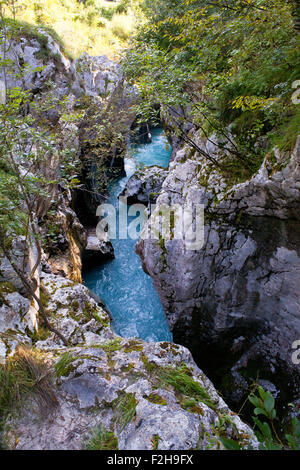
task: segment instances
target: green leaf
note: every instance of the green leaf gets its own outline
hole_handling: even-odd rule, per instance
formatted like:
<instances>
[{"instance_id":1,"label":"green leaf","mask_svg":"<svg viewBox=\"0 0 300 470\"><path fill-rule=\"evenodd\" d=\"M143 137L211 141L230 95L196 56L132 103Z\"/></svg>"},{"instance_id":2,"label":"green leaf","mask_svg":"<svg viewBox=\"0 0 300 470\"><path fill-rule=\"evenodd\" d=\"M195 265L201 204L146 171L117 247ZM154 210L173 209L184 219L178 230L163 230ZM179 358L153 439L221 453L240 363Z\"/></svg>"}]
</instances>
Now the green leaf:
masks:
<instances>
[{"instance_id":1,"label":"green leaf","mask_svg":"<svg viewBox=\"0 0 300 470\"><path fill-rule=\"evenodd\" d=\"M251 404L253 404L256 408L260 407L261 403L259 399L253 394L250 394L248 397L249 400Z\"/></svg>"},{"instance_id":2,"label":"green leaf","mask_svg":"<svg viewBox=\"0 0 300 470\"><path fill-rule=\"evenodd\" d=\"M267 417L268 417L268 416L267 412L263 409L259 407L258 407L254 409L254 413L256 416L261 414Z\"/></svg>"},{"instance_id":3,"label":"green leaf","mask_svg":"<svg viewBox=\"0 0 300 470\"><path fill-rule=\"evenodd\" d=\"M267 412L270 413L271 413L274 408L275 402L275 400L271 393L267 391L265 397L264 402L264 406Z\"/></svg>"},{"instance_id":4,"label":"green leaf","mask_svg":"<svg viewBox=\"0 0 300 470\"><path fill-rule=\"evenodd\" d=\"M224 437L220 437L220 439L226 450L241 450L241 447L238 442L235 441L231 439Z\"/></svg>"}]
</instances>

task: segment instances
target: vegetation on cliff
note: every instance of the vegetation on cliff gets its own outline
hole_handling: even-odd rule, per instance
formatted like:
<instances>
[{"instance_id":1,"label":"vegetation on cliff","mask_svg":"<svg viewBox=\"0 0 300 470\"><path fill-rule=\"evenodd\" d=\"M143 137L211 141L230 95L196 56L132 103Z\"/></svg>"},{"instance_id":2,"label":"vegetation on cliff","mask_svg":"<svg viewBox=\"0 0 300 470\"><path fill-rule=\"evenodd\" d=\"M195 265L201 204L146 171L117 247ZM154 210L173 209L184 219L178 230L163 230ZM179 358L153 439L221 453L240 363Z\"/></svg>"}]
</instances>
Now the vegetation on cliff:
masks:
<instances>
[{"instance_id":1,"label":"vegetation on cliff","mask_svg":"<svg viewBox=\"0 0 300 470\"><path fill-rule=\"evenodd\" d=\"M37 75L47 67L50 55L47 36L41 33L40 24L58 42L66 56L78 55L82 52L97 54L108 51L113 54L128 42L136 15L140 15L140 26L124 59L123 65L129 82L138 86L142 99L135 108L142 121L155 120L159 103L162 116L180 138L238 181L250 177L259 167L263 158L276 145L283 151L291 151L299 134L300 116L299 105L300 71L299 38L299 1L269 0L208 1L204 0L122 0L115 5L107 6L105 2L94 0L82 2L67 0L28 1L8 0L0 3L2 20L1 48L9 52L15 39L34 38L41 46L38 54L45 65L29 71ZM76 102L75 110L68 100L52 93L57 84L49 81L44 89L29 89L24 86L6 89L0 105L0 244L1 258L6 258L17 275L42 322L53 334L48 342L62 340L64 346L79 345L85 350L88 337L96 359L86 355L85 374L98 374L95 390L100 390L105 378L107 388L112 377L119 381L121 373L128 373L135 384L138 378L147 378L148 384L144 393L133 388L125 393L125 384L110 408L103 401L102 406L114 410L113 425L119 434L147 407L152 414L157 408L170 406L161 391L172 398L172 409L196 423L206 414L219 420L209 427L210 435L202 436L204 445L214 436L210 444L232 449L243 448L250 435L235 436L236 428L216 393L197 372L197 376L183 363L173 357L164 362L165 351L144 354L145 345L137 343L123 343L120 338L113 338L106 317L100 319L93 305L85 310L74 297L73 286L61 284L58 290L70 289L70 298L65 299L66 305L57 303L62 316L48 306L55 294L54 290L45 296L39 275L45 239L55 244L61 233L56 211L59 194L67 199L70 190L78 186L77 172L81 171L77 148L66 146L64 130L72 137L72 126L81 131L81 145L88 160L87 168L105 189L108 183L102 168L108 160L113 165L126 145L125 131L130 125L127 103L119 110L120 101L101 102L102 107L90 96ZM54 372L43 355L35 350L17 348L16 353L0 365L0 421L33 394L41 408L56 407L56 397L53 391ZM254 422L261 449L298 448L300 436L299 420L293 419L290 433L282 437L273 424L276 418L275 403L272 394L259 387L248 398L254 406ZM118 449L119 441L112 429L99 422L85 444L88 449ZM225 159L215 162L188 133L192 126L210 141L212 133L217 135ZM68 379L79 366L74 364L78 356L63 348L64 353L55 365L56 379L77 381L82 371ZM6 78L14 73L23 85L29 70L28 64L20 62L17 54L18 71L12 73L11 64L4 52L0 64ZM6 282L0 296L1 303L8 305L6 295L18 292L16 287ZM13 249L16 240L22 240L24 251L21 265ZM152 446L157 450L162 439L160 434L151 434ZM46 116L59 109L58 117L53 124ZM54 67L61 68L60 57L54 57ZM99 175L94 174L94 160L104 165L98 165ZM52 25L63 37L66 47L53 30ZM162 238L159 243L166 253L165 243ZM37 331L30 336L42 340ZM105 371L98 369L101 360ZM137 410L140 401L145 405ZM74 417L82 416L81 409Z\"/></svg>"},{"instance_id":2,"label":"vegetation on cliff","mask_svg":"<svg viewBox=\"0 0 300 470\"><path fill-rule=\"evenodd\" d=\"M249 0L231 1L181 0L151 1L144 0L143 10L147 20L140 28L125 59L128 79L137 83L143 98L139 111L144 117L153 117L153 103L160 103L163 114L186 142L199 151L197 144L188 137L187 131L191 126L202 132L203 136L210 137L214 132L219 138L219 144L230 157L223 165L226 170L236 174L237 178L246 178L258 169L266 152L276 144L281 149L287 151L293 149L300 127L300 115L298 94L300 73L299 36L299 2L282 0Z\"/></svg>"},{"instance_id":3,"label":"vegetation on cliff","mask_svg":"<svg viewBox=\"0 0 300 470\"><path fill-rule=\"evenodd\" d=\"M135 8L131 8L131 0L122 0L116 3L103 0L89 0L85 1L71 0L6 0L3 5L5 15L20 21L29 27L33 25L41 25L51 27L63 40L67 49L75 58L85 52L91 55L100 55L105 54L113 58L126 43L134 28L137 17Z\"/></svg>"}]
</instances>

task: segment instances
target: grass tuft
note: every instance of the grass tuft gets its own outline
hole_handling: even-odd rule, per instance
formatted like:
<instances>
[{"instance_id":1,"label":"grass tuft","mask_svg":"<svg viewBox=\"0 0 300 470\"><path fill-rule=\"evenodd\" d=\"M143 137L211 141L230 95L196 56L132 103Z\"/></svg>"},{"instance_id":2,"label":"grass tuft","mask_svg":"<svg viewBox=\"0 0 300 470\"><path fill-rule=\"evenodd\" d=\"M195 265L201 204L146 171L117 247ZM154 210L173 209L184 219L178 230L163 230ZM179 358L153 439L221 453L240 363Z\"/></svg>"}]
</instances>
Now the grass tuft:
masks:
<instances>
[{"instance_id":1,"label":"grass tuft","mask_svg":"<svg viewBox=\"0 0 300 470\"><path fill-rule=\"evenodd\" d=\"M68 376L74 369L73 365L72 364L77 358L72 356L69 352L65 352L67 353L63 354L54 367L55 369L55 373L57 377Z\"/></svg>"},{"instance_id":2,"label":"grass tuft","mask_svg":"<svg viewBox=\"0 0 300 470\"><path fill-rule=\"evenodd\" d=\"M45 0L38 2L23 2L22 9L17 11L16 19L22 26L23 30L31 35L34 31L38 33L37 28L43 26L57 41L59 35L64 41L59 40L65 53L69 51L69 56L79 57L84 51L93 56L105 54L112 58L119 53L135 28L137 17L127 0L116 3L103 0L97 0L82 2L75 0ZM4 12L7 17L12 15L10 9L4 5ZM8 21L13 21L10 17Z\"/></svg>"},{"instance_id":3,"label":"grass tuft","mask_svg":"<svg viewBox=\"0 0 300 470\"><path fill-rule=\"evenodd\" d=\"M38 405L40 410L43 415L53 408L57 406L57 400L54 393L53 386L53 374L51 369L48 364L40 353L24 346L19 346L15 354L6 360L4 364L0 364L0 419L3 419L9 413L18 409L28 394L32 394Z\"/></svg>"},{"instance_id":4,"label":"grass tuft","mask_svg":"<svg viewBox=\"0 0 300 470\"><path fill-rule=\"evenodd\" d=\"M130 393L121 393L119 397L114 401L115 411L115 423L120 432L124 429L127 425L136 415L136 408L137 402L134 394Z\"/></svg>"},{"instance_id":5,"label":"grass tuft","mask_svg":"<svg viewBox=\"0 0 300 470\"><path fill-rule=\"evenodd\" d=\"M105 426L100 426L94 430L89 440L86 445L86 450L118 450L118 439L113 432L106 430Z\"/></svg>"},{"instance_id":6,"label":"grass tuft","mask_svg":"<svg viewBox=\"0 0 300 470\"><path fill-rule=\"evenodd\" d=\"M280 128L277 132L272 139L272 143L277 146L279 150L288 152L293 150L295 146L297 138L300 133L300 110L296 110L292 117L285 120Z\"/></svg>"},{"instance_id":7,"label":"grass tuft","mask_svg":"<svg viewBox=\"0 0 300 470\"><path fill-rule=\"evenodd\" d=\"M152 439L151 443L152 441L152 449L154 450L158 450L158 447L160 438L158 434L154 434L156 435L153 435Z\"/></svg>"}]
</instances>

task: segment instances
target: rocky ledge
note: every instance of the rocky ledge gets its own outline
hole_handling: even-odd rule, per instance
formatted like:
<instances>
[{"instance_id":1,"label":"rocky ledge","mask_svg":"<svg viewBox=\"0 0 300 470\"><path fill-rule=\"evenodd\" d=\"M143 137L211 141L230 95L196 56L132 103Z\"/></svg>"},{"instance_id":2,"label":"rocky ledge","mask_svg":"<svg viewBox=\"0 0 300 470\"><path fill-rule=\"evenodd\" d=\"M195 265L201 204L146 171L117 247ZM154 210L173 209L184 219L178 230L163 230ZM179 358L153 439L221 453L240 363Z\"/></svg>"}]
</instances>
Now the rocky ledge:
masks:
<instances>
[{"instance_id":1,"label":"rocky ledge","mask_svg":"<svg viewBox=\"0 0 300 470\"><path fill-rule=\"evenodd\" d=\"M50 320L68 340L70 345L66 348L54 334L44 333L42 339L28 333L26 318L27 300L17 292L5 293L5 302L2 306L1 318L6 318L12 310L15 316L11 323L1 324L2 356L13 353L17 343L21 342L29 347L34 345L33 353L48 364L51 380L47 387L47 393L39 388L35 393L27 394L22 406L7 415L2 428L2 446L11 449L85 449L97 435L113 437L114 448L138 450L143 449L150 450L154 448L164 450L223 448L222 438L226 437L239 442L241 446L256 445L252 432L228 407L207 378L194 362L190 353L186 348L172 343L147 343L141 340L121 338L112 332L108 314L90 297L88 289L65 278L50 274L42 273L42 284L44 300Z\"/></svg>"},{"instance_id":2,"label":"rocky ledge","mask_svg":"<svg viewBox=\"0 0 300 470\"><path fill-rule=\"evenodd\" d=\"M176 342L188 346L197 362L205 371L228 400L237 407L243 402L252 383L258 379L284 403L298 400L300 388L300 371L298 366L292 362L293 342L300 338L299 294L300 272L299 204L300 200L300 137L292 154L282 155L277 151L271 156L266 157L258 173L249 180L238 184L230 184L215 167L202 156L186 146L178 150L158 197L157 204L203 204L205 209L204 243L202 249L195 251L185 249L182 240L141 240L137 246L145 271L150 274L158 291ZM209 142L193 134L198 146L217 160L220 156L220 149L210 138Z\"/></svg>"}]
</instances>

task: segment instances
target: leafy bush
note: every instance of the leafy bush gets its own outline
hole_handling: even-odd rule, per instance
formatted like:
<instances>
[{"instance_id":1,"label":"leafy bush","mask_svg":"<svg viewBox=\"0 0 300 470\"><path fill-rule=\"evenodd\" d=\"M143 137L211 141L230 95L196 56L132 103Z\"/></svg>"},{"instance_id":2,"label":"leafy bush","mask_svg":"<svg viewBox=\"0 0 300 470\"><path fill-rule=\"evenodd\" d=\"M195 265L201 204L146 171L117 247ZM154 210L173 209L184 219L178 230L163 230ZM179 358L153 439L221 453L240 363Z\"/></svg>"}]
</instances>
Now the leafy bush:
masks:
<instances>
[{"instance_id":1,"label":"leafy bush","mask_svg":"<svg viewBox=\"0 0 300 470\"><path fill-rule=\"evenodd\" d=\"M62 355L58 361L56 363L54 367L55 368L55 372L57 377L67 376L72 372L73 368L72 364L76 359L76 357L74 357L68 352L66 352L66 353Z\"/></svg>"},{"instance_id":2,"label":"leafy bush","mask_svg":"<svg viewBox=\"0 0 300 470\"><path fill-rule=\"evenodd\" d=\"M257 391L259 393L251 393L248 398L251 404L255 407L253 419L254 423L254 432L259 442L259 450L300 450L300 422L298 418L294 417L291 419L290 432L285 434L281 438L276 428L276 419L277 415L275 407L275 400L273 396L269 391L265 391L261 386L258 386ZM225 439L221 438L222 443L227 450L242 450L237 442L230 439Z\"/></svg>"}]
</instances>

